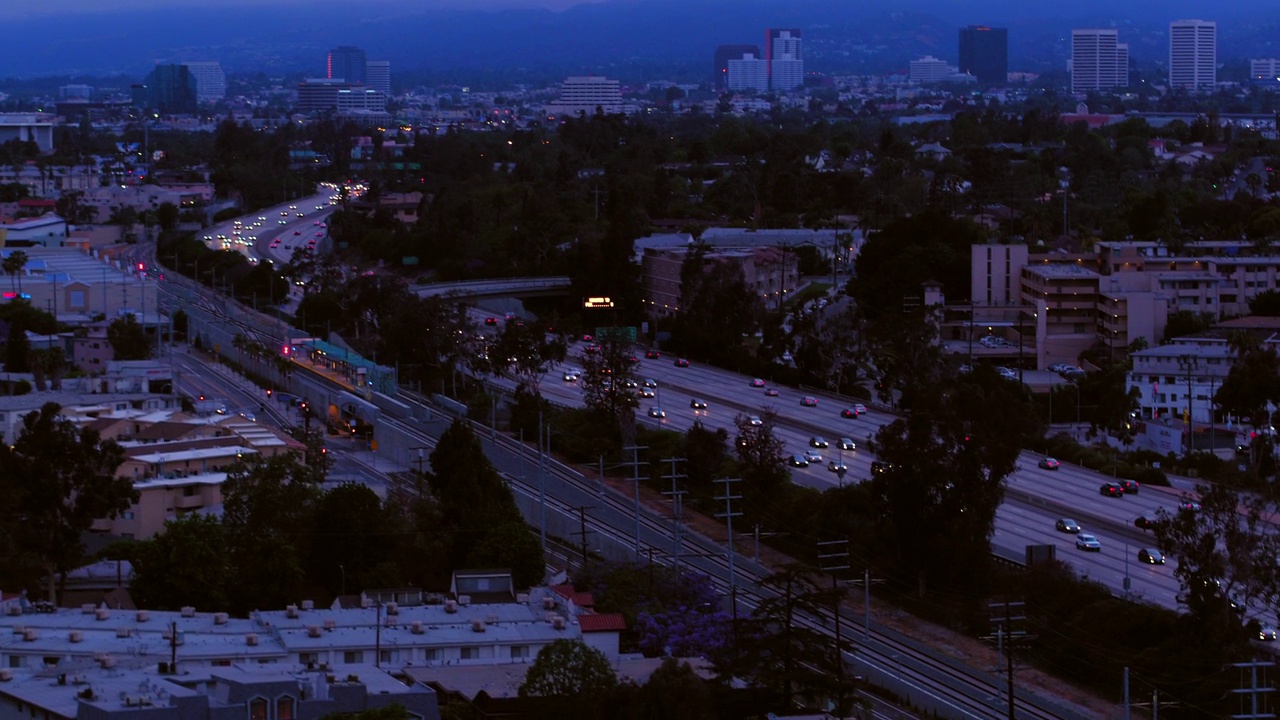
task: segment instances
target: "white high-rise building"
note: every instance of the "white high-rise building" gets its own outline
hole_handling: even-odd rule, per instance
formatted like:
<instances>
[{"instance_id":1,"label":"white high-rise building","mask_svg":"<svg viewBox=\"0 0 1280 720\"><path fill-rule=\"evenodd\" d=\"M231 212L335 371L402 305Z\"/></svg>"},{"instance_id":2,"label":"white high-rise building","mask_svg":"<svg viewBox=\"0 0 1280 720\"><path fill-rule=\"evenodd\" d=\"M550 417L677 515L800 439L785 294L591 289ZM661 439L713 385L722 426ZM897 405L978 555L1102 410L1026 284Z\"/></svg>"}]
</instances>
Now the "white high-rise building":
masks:
<instances>
[{"instance_id":1,"label":"white high-rise building","mask_svg":"<svg viewBox=\"0 0 1280 720\"><path fill-rule=\"evenodd\" d=\"M733 91L746 90L761 92L767 92L769 88L769 67L767 61L750 53L746 53L740 58L727 61L726 88Z\"/></svg>"},{"instance_id":2,"label":"white high-rise building","mask_svg":"<svg viewBox=\"0 0 1280 720\"><path fill-rule=\"evenodd\" d=\"M1129 86L1129 46L1118 42L1118 31L1114 29L1077 29L1072 31L1071 81L1073 93Z\"/></svg>"},{"instance_id":3,"label":"white high-rise building","mask_svg":"<svg viewBox=\"0 0 1280 720\"><path fill-rule=\"evenodd\" d=\"M1169 44L1169 83L1171 88L1212 89L1216 82L1216 23L1211 21L1193 20L1180 20L1170 23Z\"/></svg>"},{"instance_id":4,"label":"white high-rise building","mask_svg":"<svg viewBox=\"0 0 1280 720\"><path fill-rule=\"evenodd\" d=\"M803 52L800 29L768 29L766 50L768 66L769 90L791 90L802 86L804 82Z\"/></svg>"},{"instance_id":5,"label":"white high-rise building","mask_svg":"<svg viewBox=\"0 0 1280 720\"><path fill-rule=\"evenodd\" d=\"M366 69L365 86L388 96L391 94L391 71L389 61L379 61L371 60L366 62Z\"/></svg>"},{"instance_id":6,"label":"white high-rise building","mask_svg":"<svg viewBox=\"0 0 1280 720\"><path fill-rule=\"evenodd\" d=\"M944 81L958 72L957 68L951 66L945 61L932 56L926 56L917 60L909 61L909 81L921 83L931 83Z\"/></svg>"},{"instance_id":7,"label":"white high-rise building","mask_svg":"<svg viewBox=\"0 0 1280 720\"><path fill-rule=\"evenodd\" d=\"M226 95L226 81L224 72L217 61L195 61L183 63L194 81L196 90L196 98L198 103L212 103L224 99Z\"/></svg>"},{"instance_id":8,"label":"white high-rise building","mask_svg":"<svg viewBox=\"0 0 1280 720\"><path fill-rule=\"evenodd\" d=\"M624 112L619 81L599 76L576 76L567 78L562 85L559 99L554 103L547 106L546 110L549 115L575 115L581 113L588 115L594 114L597 109L606 114L615 114Z\"/></svg>"},{"instance_id":9,"label":"white high-rise building","mask_svg":"<svg viewBox=\"0 0 1280 720\"><path fill-rule=\"evenodd\" d=\"M1280 59L1272 58L1266 59L1252 59L1250 62L1250 75L1253 82L1258 83L1273 83L1280 82Z\"/></svg>"}]
</instances>

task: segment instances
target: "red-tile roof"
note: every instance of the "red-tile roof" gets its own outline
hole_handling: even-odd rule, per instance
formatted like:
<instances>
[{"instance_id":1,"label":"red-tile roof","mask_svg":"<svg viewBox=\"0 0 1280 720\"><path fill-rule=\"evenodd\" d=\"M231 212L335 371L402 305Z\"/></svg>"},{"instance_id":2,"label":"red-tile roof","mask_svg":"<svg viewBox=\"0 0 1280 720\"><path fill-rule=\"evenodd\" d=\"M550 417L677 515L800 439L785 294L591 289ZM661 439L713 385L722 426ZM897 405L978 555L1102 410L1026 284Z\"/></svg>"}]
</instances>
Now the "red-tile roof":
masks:
<instances>
[{"instance_id":1,"label":"red-tile roof","mask_svg":"<svg viewBox=\"0 0 1280 720\"><path fill-rule=\"evenodd\" d=\"M576 591L572 584L562 584L550 588L556 593L569 600L576 606L580 608L590 608L594 607L594 596L589 592Z\"/></svg>"},{"instance_id":2,"label":"red-tile roof","mask_svg":"<svg viewBox=\"0 0 1280 720\"><path fill-rule=\"evenodd\" d=\"M581 614L577 617L582 633L599 632L617 632L626 630L624 618L620 613Z\"/></svg>"}]
</instances>

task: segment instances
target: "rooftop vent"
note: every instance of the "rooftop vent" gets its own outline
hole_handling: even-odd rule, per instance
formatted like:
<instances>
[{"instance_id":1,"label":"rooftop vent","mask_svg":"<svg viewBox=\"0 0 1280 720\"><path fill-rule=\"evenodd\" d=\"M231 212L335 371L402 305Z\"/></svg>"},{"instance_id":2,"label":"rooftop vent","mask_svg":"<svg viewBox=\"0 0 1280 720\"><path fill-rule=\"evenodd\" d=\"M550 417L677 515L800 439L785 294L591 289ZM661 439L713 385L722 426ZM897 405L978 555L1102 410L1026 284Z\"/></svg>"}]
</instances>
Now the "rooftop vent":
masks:
<instances>
[{"instance_id":1,"label":"rooftop vent","mask_svg":"<svg viewBox=\"0 0 1280 720\"><path fill-rule=\"evenodd\" d=\"M255 633L248 633L245 637L246 644L249 646L254 646L258 645L258 635Z\"/></svg>"},{"instance_id":2,"label":"rooftop vent","mask_svg":"<svg viewBox=\"0 0 1280 720\"><path fill-rule=\"evenodd\" d=\"M324 629L328 630L332 630L336 628L336 621L331 618L326 618L323 622Z\"/></svg>"},{"instance_id":3,"label":"rooftop vent","mask_svg":"<svg viewBox=\"0 0 1280 720\"><path fill-rule=\"evenodd\" d=\"M191 606L183 606L180 611L181 617L187 618L191 618L195 617L195 608Z\"/></svg>"},{"instance_id":4,"label":"rooftop vent","mask_svg":"<svg viewBox=\"0 0 1280 720\"><path fill-rule=\"evenodd\" d=\"M457 612L457 608L458 604L455 600L450 599L445 601L444 608L446 613L453 614Z\"/></svg>"},{"instance_id":5,"label":"rooftop vent","mask_svg":"<svg viewBox=\"0 0 1280 720\"><path fill-rule=\"evenodd\" d=\"M471 605L471 597L468 595L458 595L458 604L464 607Z\"/></svg>"},{"instance_id":6,"label":"rooftop vent","mask_svg":"<svg viewBox=\"0 0 1280 720\"><path fill-rule=\"evenodd\" d=\"M294 604L291 604L286 607L286 614L288 618L297 618L298 616L299 610L298 606Z\"/></svg>"},{"instance_id":7,"label":"rooftop vent","mask_svg":"<svg viewBox=\"0 0 1280 720\"><path fill-rule=\"evenodd\" d=\"M414 621L411 626L411 632L414 634L424 634L423 623L420 621Z\"/></svg>"},{"instance_id":8,"label":"rooftop vent","mask_svg":"<svg viewBox=\"0 0 1280 720\"><path fill-rule=\"evenodd\" d=\"M99 664L104 669L110 669L115 667L116 661L114 657L109 654L105 654L99 658Z\"/></svg>"},{"instance_id":9,"label":"rooftop vent","mask_svg":"<svg viewBox=\"0 0 1280 720\"><path fill-rule=\"evenodd\" d=\"M0 682L8 682L12 680L13 676L13 671L7 668L3 668L5 669L0 669Z\"/></svg>"},{"instance_id":10,"label":"rooftop vent","mask_svg":"<svg viewBox=\"0 0 1280 720\"><path fill-rule=\"evenodd\" d=\"M101 621L107 620L110 616L110 611L106 608L99 608L95 610L95 616L96 620Z\"/></svg>"},{"instance_id":11,"label":"rooftop vent","mask_svg":"<svg viewBox=\"0 0 1280 720\"><path fill-rule=\"evenodd\" d=\"M399 610L397 602L390 602L386 604L386 614L390 616L399 615Z\"/></svg>"},{"instance_id":12,"label":"rooftop vent","mask_svg":"<svg viewBox=\"0 0 1280 720\"><path fill-rule=\"evenodd\" d=\"M26 642L31 642L37 640L37 632L35 628L26 628L23 633L23 640Z\"/></svg>"},{"instance_id":13,"label":"rooftop vent","mask_svg":"<svg viewBox=\"0 0 1280 720\"><path fill-rule=\"evenodd\" d=\"M488 614L485 619L485 623L490 625L495 624L499 621L498 615L494 614Z\"/></svg>"},{"instance_id":14,"label":"rooftop vent","mask_svg":"<svg viewBox=\"0 0 1280 720\"><path fill-rule=\"evenodd\" d=\"M86 603L81 605L81 610L82 614L89 615L94 614L96 607L93 603Z\"/></svg>"},{"instance_id":15,"label":"rooftop vent","mask_svg":"<svg viewBox=\"0 0 1280 720\"><path fill-rule=\"evenodd\" d=\"M471 629L475 632L485 632L485 625L482 619L476 618L471 620Z\"/></svg>"},{"instance_id":16,"label":"rooftop vent","mask_svg":"<svg viewBox=\"0 0 1280 720\"><path fill-rule=\"evenodd\" d=\"M305 611L309 611L314 610L314 601L309 599L307 600L303 600L301 604L301 609Z\"/></svg>"},{"instance_id":17,"label":"rooftop vent","mask_svg":"<svg viewBox=\"0 0 1280 720\"><path fill-rule=\"evenodd\" d=\"M564 630L566 626L566 619L562 616L556 615L552 620L552 625L554 629L559 630Z\"/></svg>"},{"instance_id":18,"label":"rooftop vent","mask_svg":"<svg viewBox=\"0 0 1280 720\"><path fill-rule=\"evenodd\" d=\"M307 631L308 637L315 638L320 637L321 633L321 628L315 625L311 625L307 627Z\"/></svg>"},{"instance_id":19,"label":"rooftop vent","mask_svg":"<svg viewBox=\"0 0 1280 720\"><path fill-rule=\"evenodd\" d=\"M83 632L76 630L74 630L69 632L68 640L72 643L78 643L83 641Z\"/></svg>"},{"instance_id":20,"label":"rooftop vent","mask_svg":"<svg viewBox=\"0 0 1280 720\"><path fill-rule=\"evenodd\" d=\"M227 624L229 617L228 613L224 612L219 612L214 614L214 623L217 625L223 625Z\"/></svg>"},{"instance_id":21,"label":"rooftop vent","mask_svg":"<svg viewBox=\"0 0 1280 720\"><path fill-rule=\"evenodd\" d=\"M145 622L149 620L150 614L148 610L138 610L136 614L136 622Z\"/></svg>"},{"instance_id":22,"label":"rooftop vent","mask_svg":"<svg viewBox=\"0 0 1280 720\"><path fill-rule=\"evenodd\" d=\"M519 593L516 597L516 601L521 604L525 604L529 602L529 594L525 593Z\"/></svg>"},{"instance_id":23,"label":"rooftop vent","mask_svg":"<svg viewBox=\"0 0 1280 720\"><path fill-rule=\"evenodd\" d=\"M555 608L555 600L553 596L547 595L542 598L542 605L545 610L550 610Z\"/></svg>"},{"instance_id":24,"label":"rooftop vent","mask_svg":"<svg viewBox=\"0 0 1280 720\"><path fill-rule=\"evenodd\" d=\"M131 637L132 633L132 628L128 627L118 627L116 630L116 638L127 638Z\"/></svg>"}]
</instances>

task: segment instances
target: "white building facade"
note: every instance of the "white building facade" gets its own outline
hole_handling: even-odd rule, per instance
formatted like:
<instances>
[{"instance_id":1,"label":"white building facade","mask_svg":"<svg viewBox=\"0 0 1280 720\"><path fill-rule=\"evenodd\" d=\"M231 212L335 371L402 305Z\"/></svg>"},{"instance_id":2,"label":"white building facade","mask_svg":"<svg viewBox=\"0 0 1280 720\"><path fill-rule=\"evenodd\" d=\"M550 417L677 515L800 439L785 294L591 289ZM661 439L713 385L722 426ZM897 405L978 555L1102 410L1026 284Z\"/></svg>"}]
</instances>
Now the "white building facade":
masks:
<instances>
[{"instance_id":1,"label":"white building facade","mask_svg":"<svg viewBox=\"0 0 1280 720\"><path fill-rule=\"evenodd\" d=\"M1170 23L1169 68L1169 84L1171 88L1212 89L1216 83L1216 68L1217 62L1215 22L1198 20L1181 20Z\"/></svg>"},{"instance_id":2,"label":"white building facade","mask_svg":"<svg viewBox=\"0 0 1280 720\"><path fill-rule=\"evenodd\" d=\"M1129 86L1129 46L1118 42L1118 31L1114 29L1074 29L1072 33L1071 80L1073 93L1078 93L1108 88L1125 87Z\"/></svg>"}]
</instances>

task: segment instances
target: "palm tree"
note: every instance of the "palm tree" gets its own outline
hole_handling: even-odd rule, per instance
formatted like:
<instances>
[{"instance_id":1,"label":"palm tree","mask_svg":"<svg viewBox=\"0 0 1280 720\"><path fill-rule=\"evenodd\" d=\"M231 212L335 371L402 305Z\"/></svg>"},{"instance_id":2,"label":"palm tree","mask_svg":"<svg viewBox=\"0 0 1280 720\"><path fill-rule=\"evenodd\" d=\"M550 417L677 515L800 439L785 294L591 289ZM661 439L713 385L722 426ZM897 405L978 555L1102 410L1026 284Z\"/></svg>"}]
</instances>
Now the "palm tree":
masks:
<instances>
[{"instance_id":1,"label":"palm tree","mask_svg":"<svg viewBox=\"0 0 1280 720\"><path fill-rule=\"evenodd\" d=\"M21 294L20 274L29 260L28 256L23 250L15 250L6 255L0 263L0 269L11 277L11 288L13 287L14 279L18 278L18 286L16 292Z\"/></svg>"}]
</instances>

